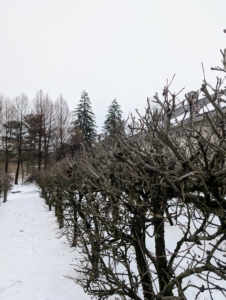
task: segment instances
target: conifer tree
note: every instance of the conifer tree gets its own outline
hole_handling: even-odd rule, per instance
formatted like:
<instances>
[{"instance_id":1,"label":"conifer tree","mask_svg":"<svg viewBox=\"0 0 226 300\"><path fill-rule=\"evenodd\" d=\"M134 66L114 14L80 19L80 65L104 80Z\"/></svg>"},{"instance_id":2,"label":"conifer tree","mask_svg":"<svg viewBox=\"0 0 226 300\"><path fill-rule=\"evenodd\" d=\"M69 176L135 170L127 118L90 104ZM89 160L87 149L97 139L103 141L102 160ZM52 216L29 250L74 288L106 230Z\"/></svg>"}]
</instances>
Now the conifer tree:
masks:
<instances>
[{"instance_id":1,"label":"conifer tree","mask_svg":"<svg viewBox=\"0 0 226 300\"><path fill-rule=\"evenodd\" d=\"M105 122L104 123L103 129L105 133L109 135L113 135L120 130L122 130L122 112L120 106L116 100L117 99L114 99L108 109Z\"/></svg>"},{"instance_id":2,"label":"conifer tree","mask_svg":"<svg viewBox=\"0 0 226 300\"><path fill-rule=\"evenodd\" d=\"M83 132L84 138L87 143L90 143L95 140L96 136L96 129L95 116L92 110L90 99L87 92L83 91L81 95L81 98L77 107L74 111L74 114L76 118L76 123L81 131Z\"/></svg>"}]
</instances>

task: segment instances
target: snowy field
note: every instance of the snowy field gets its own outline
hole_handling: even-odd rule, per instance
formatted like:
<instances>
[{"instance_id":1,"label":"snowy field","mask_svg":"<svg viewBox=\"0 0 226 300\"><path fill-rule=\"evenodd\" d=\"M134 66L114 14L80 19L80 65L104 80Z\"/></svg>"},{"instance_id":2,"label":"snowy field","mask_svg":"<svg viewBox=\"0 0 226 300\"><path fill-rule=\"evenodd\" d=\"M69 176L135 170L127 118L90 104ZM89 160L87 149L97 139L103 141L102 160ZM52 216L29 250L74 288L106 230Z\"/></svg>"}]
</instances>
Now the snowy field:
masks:
<instances>
[{"instance_id":1,"label":"snowy field","mask_svg":"<svg viewBox=\"0 0 226 300\"><path fill-rule=\"evenodd\" d=\"M28 186L16 186L12 192L20 191L20 193L10 193L7 202L0 207L0 300L86 300L92 298L85 294L80 286L76 285L75 282L64 277L64 275L77 276L72 265L75 254L67 242L65 238L58 239L59 232L54 213L48 211L43 199L40 199L37 189L33 185Z\"/></svg>"}]
</instances>

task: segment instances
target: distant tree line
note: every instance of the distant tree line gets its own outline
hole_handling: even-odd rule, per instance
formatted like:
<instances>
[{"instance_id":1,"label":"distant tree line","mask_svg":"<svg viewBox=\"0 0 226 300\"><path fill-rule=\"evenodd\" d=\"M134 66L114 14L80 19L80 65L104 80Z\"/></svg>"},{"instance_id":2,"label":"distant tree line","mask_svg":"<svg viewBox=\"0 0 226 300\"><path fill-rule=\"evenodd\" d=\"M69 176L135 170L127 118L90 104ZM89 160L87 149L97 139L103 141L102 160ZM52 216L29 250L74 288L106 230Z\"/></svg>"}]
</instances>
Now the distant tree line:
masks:
<instances>
[{"instance_id":1,"label":"distant tree line","mask_svg":"<svg viewBox=\"0 0 226 300\"><path fill-rule=\"evenodd\" d=\"M72 156L81 148L81 144L90 147L97 137L95 118L87 91L82 92L80 101L73 113L70 111L66 100L60 95L54 102L48 94L44 94L43 90L39 90L36 94L35 98L30 102L24 93L12 99L0 94L0 158L1 174L13 174L10 170L10 164L15 172L14 183L18 184L20 174L23 176L42 170L46 170L57 161L70 154ZM118 117L116 119L117 112L108 114L106 120L111 123L111 119L115 118L116 122L120 121ZM111 130L109 126L104 129L105 134L111 134ZM121 113L119 105L116 107L121 117Z\"/></svg>"}]
</instances>

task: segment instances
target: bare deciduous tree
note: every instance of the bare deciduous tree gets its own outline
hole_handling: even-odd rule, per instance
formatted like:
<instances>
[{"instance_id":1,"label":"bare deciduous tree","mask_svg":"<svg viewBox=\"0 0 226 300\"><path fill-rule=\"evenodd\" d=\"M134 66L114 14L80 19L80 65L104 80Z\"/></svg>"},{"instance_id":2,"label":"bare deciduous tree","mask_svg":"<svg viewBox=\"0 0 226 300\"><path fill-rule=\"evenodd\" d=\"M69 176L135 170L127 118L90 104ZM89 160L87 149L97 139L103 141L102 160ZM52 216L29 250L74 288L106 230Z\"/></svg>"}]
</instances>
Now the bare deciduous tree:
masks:
<instances>
[{"instance_id":1,"label":"bare deciduous tree","mask_svg":"<svg viewBox=\"0 0 226 300\"><path fill-rule=\"evenodd\" d=\"M66 101L63 97L64 96L60 95L55 102L55 122L54 141L54 145L57 158L57 160L65 156L65 152L66 150L64 146L68 142L69 134L69 127L71 120L71 113L69 109L68 105Z\"/></svg>"},{"instance_id":2,"label":"bare deciduous tree","mask_svg":"<svg viewBox=\"0 0 226 300\"><path fill-rule=\"evenodd\" d=\"M18 185L18 181L20 168L23 164L23 159L24 139L25 130L24 121L24 117L27 113L29 109L29 106L28 99L25 94L22 93L20 96L16 97L14 102L15 104L15 122L14 127L15 135L14 140L15 138L15 146L17 154L17 166L14 183Z\"/></svg>"},{"instance_id":3,"label":"bare deciduous tree","mask_svg":"<svg viewBox=\"0 0 226 300\"><path fill-rule=\"evenodd\" d=\"M3 99L2 116L2 137L1 135L2 141L2 147L4 159L5 167L5 173L8 173L10 156L13 147L12 142L13 122L15 118L15 107L12 101L8 98L4 97Z\"/></svg>"},{"instance_id":4,"label":"bare deciduous tree","mask_svg":"<svg viewBox=\"0 0 226 300\"><path fill-rule=\"evenodd\" d=\"M226 143L225 108L220 104L225 103L226 92L223 86L224 79L217 79L216 87L210 87L205 78L200 91L187 95L189 112L185 111L180 120L176 115L179 94L170 93L170 83L164 87L163 97L154 96L154 101L158 103L158 108L153 109L149 98L145 115L139 115L138 121L133 117L127 131L113 137L108 137L77 153L73 159L67 158L56 165L50 175L55 184L51 185L52 204L58 209L57 205L64 207L65 233L73 246L76 246L81 256L75 261L75 268L80 274L74 280L83 287L85 291L99 299L106 299L112 295L117 299L153 300L158 299L202 299L207 296L211 299L218 296L226 297L225 281L226 277L225 251L226 229L225 219L226 209L226 171L225 167ZM197 95L202 93L212 106L212 110L205 107L201 109L196 106ZM50 190L49 180L42 183L37 177L37 183ZM180 131L180 135L174 136L170 134L175 130ZM185 107L184 100L181 107Z\"/></svg>"}]
</instances>

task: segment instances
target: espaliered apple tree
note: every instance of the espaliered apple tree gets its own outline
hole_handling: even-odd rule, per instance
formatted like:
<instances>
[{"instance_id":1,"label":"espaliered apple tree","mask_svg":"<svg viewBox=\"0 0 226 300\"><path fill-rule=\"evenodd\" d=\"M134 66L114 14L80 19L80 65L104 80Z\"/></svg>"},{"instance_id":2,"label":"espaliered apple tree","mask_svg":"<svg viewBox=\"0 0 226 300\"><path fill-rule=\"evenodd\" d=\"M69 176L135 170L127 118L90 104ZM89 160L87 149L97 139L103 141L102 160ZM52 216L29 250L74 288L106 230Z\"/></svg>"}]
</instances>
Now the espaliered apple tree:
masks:
<instances>
[{"instance_id":1,"label":"espaliered apple tree","mask_svg":"<svg viewBox=\"0 0 226 300\"><path fill-rule=\"evenodd\" d=\"M226 211L226 167L225 163L226 149L226 117L224 109L221 104L225 102L226 94L222 80L218 78L216 86L212 88L205 79L199 91L188 95L186 100L191 111L178 120L176 111L179 104L175 100L180 96L170 92L170 84L166 86L162 97L154 95L154 101L158 103L158 108L153 108L149 98L145 114L131 120L126 132L105 137L105 141L93 142L93 148L85 147L72 158L62 161L62 167L55 165L52 177L56 176L62 199L68 206L64 218L68 218L67 237L81 254L74 265L80 275L72 279L82 286L86 292L98 299L106 299L111 296L120 299L152 300L157 299L197 299L226 297L225 247L226 231L225 215ZM198 109L196 103L198 94L203 95L212 105L214 110ZM174 135L178 130L181 135ZM223 67L220 71L226 72Z\"/></svg>"}]
</instances>

